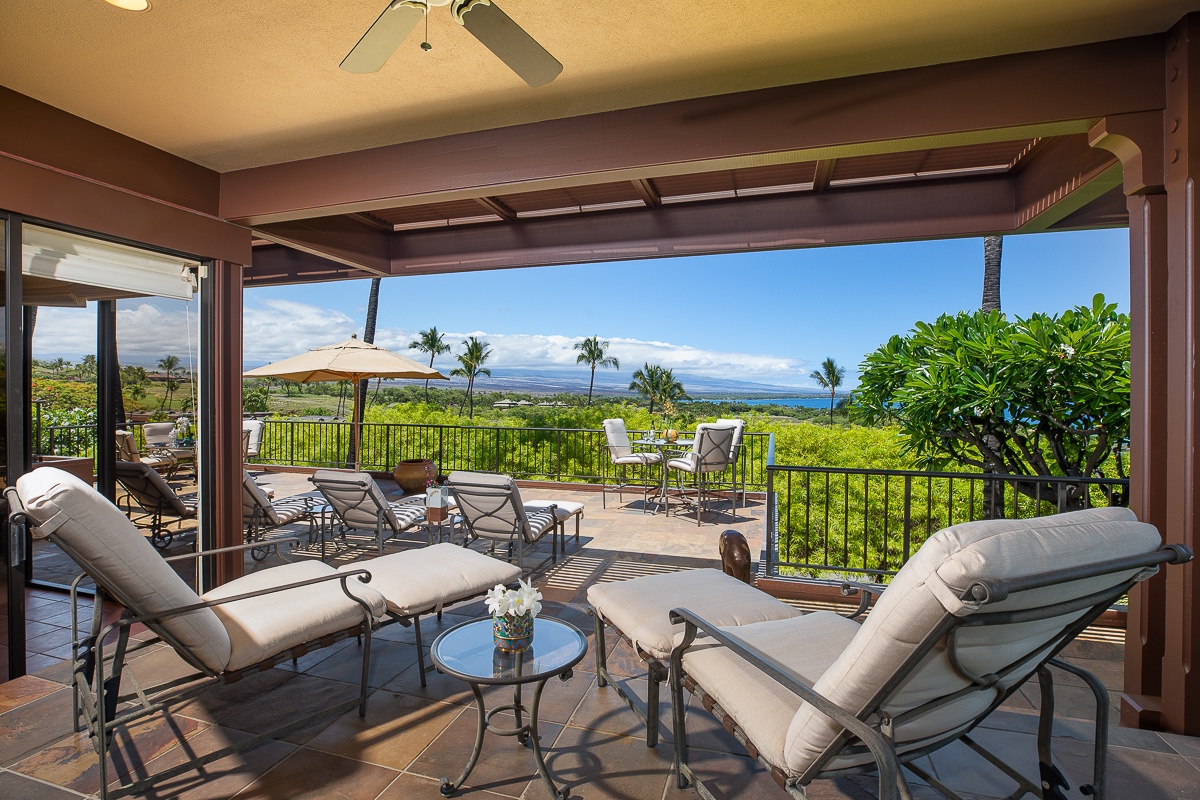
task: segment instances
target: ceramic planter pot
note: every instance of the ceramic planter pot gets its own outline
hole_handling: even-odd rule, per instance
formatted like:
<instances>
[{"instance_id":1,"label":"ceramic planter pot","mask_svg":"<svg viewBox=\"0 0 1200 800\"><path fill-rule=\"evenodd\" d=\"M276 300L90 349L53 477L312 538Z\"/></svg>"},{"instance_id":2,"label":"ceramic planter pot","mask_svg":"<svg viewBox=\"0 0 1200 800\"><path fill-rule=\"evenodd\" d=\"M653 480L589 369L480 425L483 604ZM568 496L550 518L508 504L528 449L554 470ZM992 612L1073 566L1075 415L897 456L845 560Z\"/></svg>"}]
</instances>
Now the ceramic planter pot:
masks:
<instances>
[{"instance_id":1,"label":"ceramic planter pot","mask_svg":"<svg viewBox=\"0 0 1200 800\"><path fill-rule=\"evenodd\" d=\"M396 482L406 493L414 493L424 491L429 482L435 480L438 474L436 465L432 460L424 459L407 459L399 462L393 470L393 475Z\"/></svg>"},{"instance_id":2,"label":"ceramic planter pot","mask_svg":"<svg viewBox=\"0 0 1200 800\"><path fill-rule=\"evenodd\" d=\"M504 652L512 653L524 651L531 646L534 634L534 616L530 613L519 615L499 615L493 617L493 636L496 647Z\"/></svg>"}]
</instances>

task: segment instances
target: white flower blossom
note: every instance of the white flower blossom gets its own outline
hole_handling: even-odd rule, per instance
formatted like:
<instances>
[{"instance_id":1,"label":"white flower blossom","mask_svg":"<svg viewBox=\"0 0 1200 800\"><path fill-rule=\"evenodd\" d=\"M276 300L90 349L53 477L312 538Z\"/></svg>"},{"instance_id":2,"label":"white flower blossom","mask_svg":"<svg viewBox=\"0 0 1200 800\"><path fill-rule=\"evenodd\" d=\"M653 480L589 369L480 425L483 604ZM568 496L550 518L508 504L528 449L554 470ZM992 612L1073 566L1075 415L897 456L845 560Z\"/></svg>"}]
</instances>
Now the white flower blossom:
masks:
<instances>
[{"instance_id":1,"label":"white flower blossom","mask_svg":"<svg viewBox=\"0 0 1200 800\"><path fill-rule=\"evenodd\" d=\"M513 590L507 589L502 585L498 585L488 592L486 598L486 604L489 611L495 616L519 616L525 614L536 616L541 610L541 604L542 594L530 584L520 580L518 589Z\"/></svg>"}]
</instances>

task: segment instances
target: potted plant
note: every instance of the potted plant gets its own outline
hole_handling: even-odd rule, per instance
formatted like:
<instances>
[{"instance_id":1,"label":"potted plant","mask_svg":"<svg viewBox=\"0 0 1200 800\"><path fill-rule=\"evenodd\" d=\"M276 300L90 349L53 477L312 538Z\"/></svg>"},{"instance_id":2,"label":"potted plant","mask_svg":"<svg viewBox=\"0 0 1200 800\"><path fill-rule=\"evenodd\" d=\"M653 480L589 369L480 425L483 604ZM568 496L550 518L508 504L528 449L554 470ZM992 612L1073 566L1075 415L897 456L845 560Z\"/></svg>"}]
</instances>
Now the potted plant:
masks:
<instances>
[{"instance_id":1,"label":"potted plant","mask_svg":"<svg viewBox=\"0 0 1200 800\"><path fill-rule=\"evenodd\" d=\"M525 581L519 581L519 589L508 589L499 583L486 595L486 606L493 616L493 636L496 647L503 652L510 653L522 652L531 646L534 634L534 619L541 609L542 594Z\"/></svg>"}]
</instances>

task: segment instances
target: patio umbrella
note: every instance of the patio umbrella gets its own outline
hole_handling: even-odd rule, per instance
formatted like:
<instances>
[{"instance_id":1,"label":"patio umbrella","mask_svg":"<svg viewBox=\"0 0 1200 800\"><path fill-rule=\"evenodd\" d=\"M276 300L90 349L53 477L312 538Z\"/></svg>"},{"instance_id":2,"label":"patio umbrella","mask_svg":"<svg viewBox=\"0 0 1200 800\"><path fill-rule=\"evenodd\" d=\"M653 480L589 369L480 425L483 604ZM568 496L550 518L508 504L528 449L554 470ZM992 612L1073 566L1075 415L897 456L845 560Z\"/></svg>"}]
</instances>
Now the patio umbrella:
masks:
<instances>
[{"instance_id":1,"label":"patio umbrella","mask_svg":"<svg viewBox=\"0 0 1200 800\"><path fill-rule=\"evenodd\" d=\"M358 340L355 335L350 340L313 349L301 354L244 372L244 377L274 377L300 383L350 380L354 388L354 411L352 417L352 431L355 447L355 469L359 466L362 410L358 407L357 390L359 381L374 378L424 379L449 379L437 370L381 347Z\"/></svg>"}]
</instances>

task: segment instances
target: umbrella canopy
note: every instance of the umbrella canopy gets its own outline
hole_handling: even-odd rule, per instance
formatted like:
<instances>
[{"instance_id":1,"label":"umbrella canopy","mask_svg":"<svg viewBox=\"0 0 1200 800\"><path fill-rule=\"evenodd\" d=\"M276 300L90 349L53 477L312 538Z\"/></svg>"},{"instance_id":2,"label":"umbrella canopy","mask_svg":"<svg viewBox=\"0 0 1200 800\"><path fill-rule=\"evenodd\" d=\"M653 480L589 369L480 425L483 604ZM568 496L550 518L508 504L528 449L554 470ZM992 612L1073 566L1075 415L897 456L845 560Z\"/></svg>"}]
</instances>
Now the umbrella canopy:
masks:
<instances>
[{"instance_id":1,"label":"umbrella canopy","mask_svg":"<svg viewBox=\"0 0 1200 800\"><path fill-rule=\"evenodd\" d=\"M355 463L356 470L360 459L361 411L357 406L357 385L359 381L375 378L423 379L449 379L436 370L381 347L358 340L355 335L348 341L316 348L289 358L244 372L244 377L274 377L300 383L334 381L353 381L355 386L353 424Z\"/></svg>"},{"instance_id":2,"label":"umbrella canopy","mask_svg":"<svg viewBox=\"0 0 1200 800\"><path fill-rule=\"evenodd\" d=\"M381 347L361 341L353 336L348 341L316 348L295 356L245 372L244 377L275 377L301 383L348 380L353 381L373 378L448 379L437 370Z\"/></svg>"}]
</instances>

